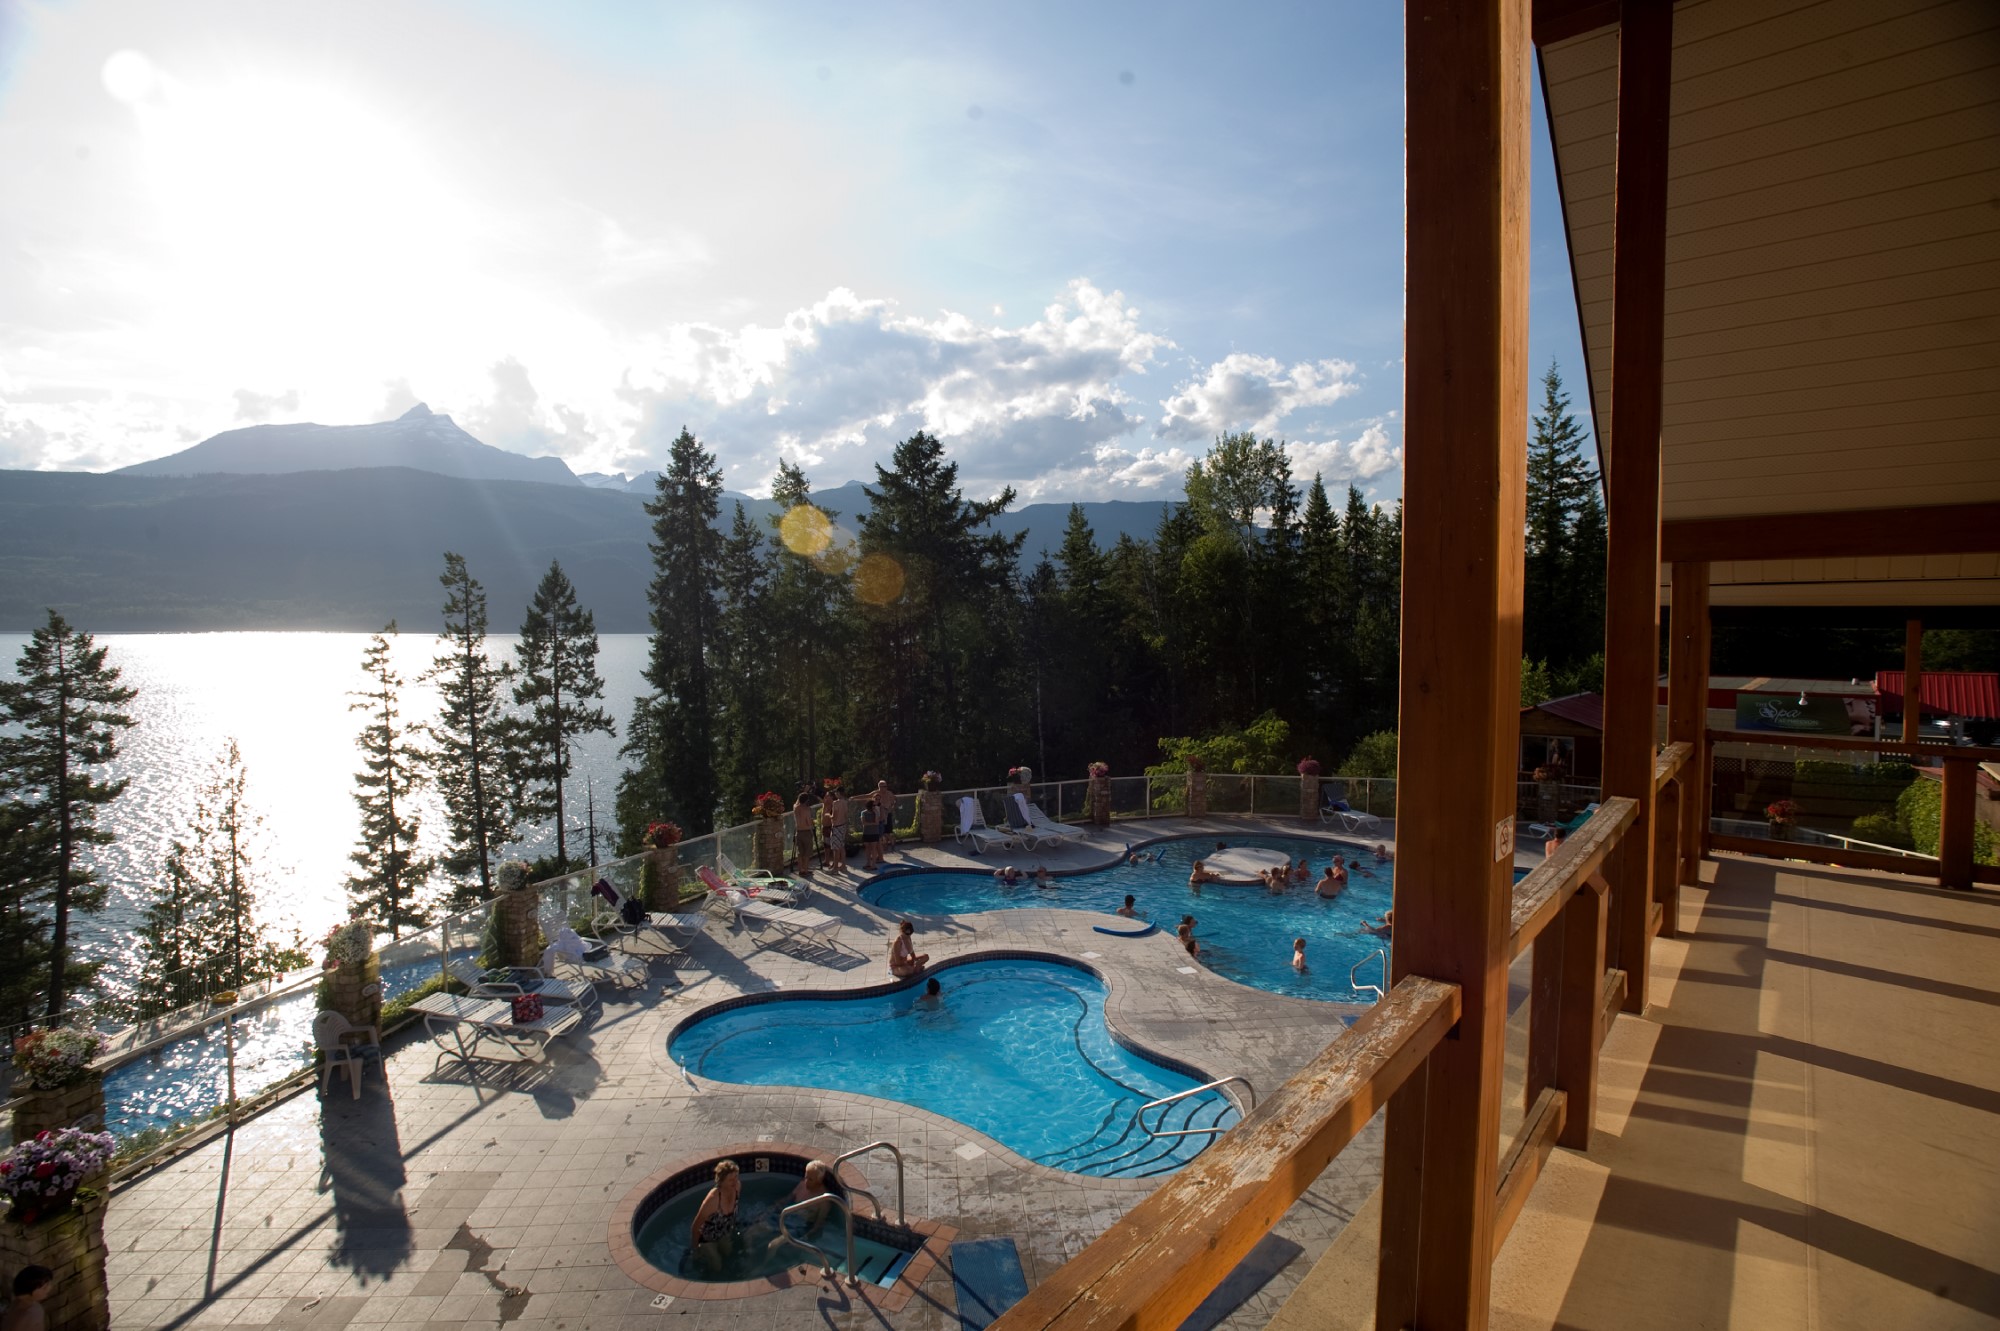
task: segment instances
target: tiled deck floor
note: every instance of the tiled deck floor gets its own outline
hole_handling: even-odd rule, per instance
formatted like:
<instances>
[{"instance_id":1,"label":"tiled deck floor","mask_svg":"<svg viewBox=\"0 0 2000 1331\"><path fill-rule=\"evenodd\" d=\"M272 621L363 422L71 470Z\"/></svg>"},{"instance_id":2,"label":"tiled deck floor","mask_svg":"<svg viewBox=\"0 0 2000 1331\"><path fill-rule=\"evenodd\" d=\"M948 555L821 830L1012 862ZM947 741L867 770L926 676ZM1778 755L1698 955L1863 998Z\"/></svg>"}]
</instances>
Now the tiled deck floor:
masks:
<instances>
[{"instance_id":1,"label":"tiled deck floor","mask_svg":"<svg viewBox=\"0 0 2000 1331\"><path fill-rule=\"evenodd\" d=\"M814 904L842 917L845 959L795 955L743 930L712 926L671 986L663 965L645 990L606 994L606 1012L584 1037L559 1040L549 1065L484 1075L432 1071L433 1048L417 1036L391 1049L385 1085L372 1067L358 1101L338 1079L329 1098L305 1094L117 1190L107 1220L116 1327L453 1328L653 1328L833 1326L956 1327L950 1271L937 1271L904 1309L884 1315L852 1291L812 1285L731 1302L674 1301L664 1308L610 1263L605 1232L617 1205L635 1185L673 1160L729 1142L769 1138L817 1144L830 1153L883 1137L901 1143L909 1159L909 1212L957 1226L961 1237L1013 1236L1031 1284L1079 1250L1154 1185L1077 1177L1024 1163L990 1140L941 1118L852 1095L691 1084L665 1059L666 1032L687 1012L742 991L866 986L884 979L889 920L841 889L822 890ZM1239 1071L1268 1091L1339 1032L1342 1009L1254 991L1207 974L1183 975L1172 935L1113 941L1090 930L1103 917L1054 908L924 922L919 944L938 958L984 948L1031 947L1074 956L1094 950L1112 985L1111 1018L1132 1038L1218 1075ZM1331 1168L1198 1319L1202 1326L1259 1327L1378 1181L1380 1150L1372 1133ZM1105 862L1137 833L1120 826L1093 847L1035 857L1058 868ZM1146 824L1143 834L1258 831L1237 820ZM887 1164L863 1164L874 1186L893 1192ZM1263 829L1296 835L1297 823Z\"/></svg>"}]
</instances>

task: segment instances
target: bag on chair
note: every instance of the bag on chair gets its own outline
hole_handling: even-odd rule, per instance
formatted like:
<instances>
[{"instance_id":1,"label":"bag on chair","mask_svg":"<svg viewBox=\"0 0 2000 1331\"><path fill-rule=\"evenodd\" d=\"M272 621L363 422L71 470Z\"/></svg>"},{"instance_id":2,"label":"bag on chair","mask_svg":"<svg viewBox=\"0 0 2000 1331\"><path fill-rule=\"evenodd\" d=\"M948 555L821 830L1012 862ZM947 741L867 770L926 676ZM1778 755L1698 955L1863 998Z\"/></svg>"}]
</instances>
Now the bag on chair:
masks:
<instances>
[{"instance_id":1,"label":"bag on chair","mask_svg":"<svg viewBox=\"0 0 2000 1331\"><path fill-rule=\"evenodd\" d=\"M544 1016L545 1011L543 999L537 994L526 994L512 997L512 1020L517 1024L527 1024L541 1020Z\"/></svg>"}]
</instances>

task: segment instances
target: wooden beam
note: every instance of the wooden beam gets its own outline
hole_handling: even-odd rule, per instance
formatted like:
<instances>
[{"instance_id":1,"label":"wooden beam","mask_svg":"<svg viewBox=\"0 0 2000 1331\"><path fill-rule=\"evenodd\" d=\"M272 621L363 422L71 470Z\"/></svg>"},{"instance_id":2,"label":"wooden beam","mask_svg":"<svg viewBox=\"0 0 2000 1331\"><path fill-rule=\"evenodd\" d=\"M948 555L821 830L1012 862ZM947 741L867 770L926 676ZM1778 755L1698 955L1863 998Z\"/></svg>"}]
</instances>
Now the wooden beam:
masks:
<instances>
[{"instance_id":1,"label":"wooden beam","mask_svg":"<svg viewBox=\"0 0 2000 1331\"><path fill-rule=\"evenodd\" d=\"M1706 741L1708 684L1710 673L1709 565L1704 562L1682 562L1673 564L1670 620L1668 740L1690 744L1692 751L1682 779L1679 839L1681 852L1675 871L1676 884L1698 884L1702 842L1703 791L1711 779Z\"/></svg>"},{"instance_id":2,"label":"wooden beam","mask_svg":"<svg viewBox=\"0 0 2000 1331\"><path fill-rule=\"evenodd\" d=\"M1564 962L1555 1083L1568 1097L1568 1118L1559 1139L1566 1148L1588 1151L1594 1126L1599 1066L1598 1055L1608 1021L1604 969L1607 928L1606 899L1608 884L1601 875L1593 875L1585 889L1575 893L1565 907L1560 931ZM1622 1003L1622 988L1613 1001Z\"/></svg>"},{"instance_id":3,"label":"wooden beam","mask_svg":"<svg viewBox=\"0 0 2000 1331\"><path fill-rule=\"evenodd\" d=\"M1678 936L1678 900L1682 824L1680 809L1684 783L1677 779L1668 782L1657 790L1655 802L1653 861L1654 908L1655 916L1650 925L1652 933L1672 938Z\"/></svg>"},{"instance_id":4,"label":"wooden beam","mask_svg":"<svg viewBox=\"0 0 2000 1331\"><path fill-rule=\"evenodd\" d=\"M1898 760L1907 756L1902 739L1882 739L1816 734L1726 730L1712 730L1706 733L1711 745L1722 743L1817 749L1879 754L1886 760ZM1918 756L1927 759L1942 759L1946 757L1968 758L1978 762L2000 762L2000 747L1984 746L1946 746L1940 742L1923 746Z\"/></svg>"},{"instance_id":5,"label":"wooden beam","mask_svg":"<svg viewBox=\"0 0 2000 1331\"><path fill-rule=\"evenodd\" d=\"M1423 1104L1394 1102L1386 1119L1384 1196L1376 1320L1378 1327L1485 1325L1488 1311L1505 1025L1518 735L1526 449L1531 62L1528 0L1410 0L1406 7L1406 307L1404 481L1395 974L1428 976L1460 986L1464 1011L1457 1033L1430 1060Z\"/></svg>"},{"instance_id":6,"label":"wooden beam","mask_svg":"<svg viewBox=\"0 0 2000 1331\"><path fill-rule=\"evenodd\" d=\"M1673 13L1671 0L1624 0L1620 26L1614 192L1612 401L1607 486L1607 556L1603 792L1638 800L1639 815L1615 865L1616 964L1627 972L1626 1010L1642 1012L1647 1001L1652 822L1659 629L1660 492L1666 228Z\"/></svg>"},{"instance_id":7,"label":"wooden beam","mask_svg":"<svg viewBox=\"0 0 2000 1331\"><path fill-rule=\"evenodd\" d=\"M1903 699L1902 739L1905 747L1913 759L1919 756L1922 740L1922 625L1920 619L1913 618L1906 621L1905 665Z\"/></svg>"},{"instance_id":8,"label":"wooden beam","mask_svg":"<svg viewBox=\"0 0 2000 1331\"><path fill-rule=\"evenodd\" d=\"M1600 872L1636 818L1637 802L1628 798L1610 797L1602 801L1597 811L1548 858L1514 886L1510 916L1510 962L1543 933L1558 916L1572 894Z\"/></svg>"},{"instance_id":9,"label":"wooden beam","mask_svg":"<svg viewBox=\"0 0 2000 1331\"><path fill-rule=\"evenodd\" d=\"M1944 888L1969 889L1973 882L1976 764L1970 759L1947 755L1943 763L1939 858L1939 882Z\"/></svg>"},{"instance_id":10,"label":"wooden beam","mask_svg":"<svg viewBox=\"0 0 2000 1331\"><path fill-rule=\"evenodd\" d=\"M1567 1101L1562 1091L1551 1088L1542 1091L1532 1100L1503 1169L1496 1201L1493 1254L1497 1257L1531 1190L1565 1126Z\"/></svg>"},{"instance_id":11,"label":"wooden beam","mask_svg":"<svg viewBox=\"0 0 2000 1331\"><path fill-rule=\"evenodd\" d=\"M1662 557L1672 563L1990 553L2000 548L2000 503L1985 503L1675 520L1662 525Z\"/></svg>"},{"instance_id":12,"label":"wooden beam","mask_svg":"<svg viewBox=\"0 0 2000 1331\"><path fill-rule=\"evenodd\" d=\"M1422 1075L1426 1060L1461 1015L1456 988L1423 979L1406 979L1238 1125L1056 1271L993 1324L993 1331L1087 1331L1177 1327L1207 1297L1407 1079Z\"/></svg>"},{"instance_id":13,"label":"wooden beam","mask_svg":"<svg viewBox=\"0 0 2000 1331\"><path fill-rule=\"evenodd\" d=\"M1715 849L1767 858L1788 859L1833 866L1871 869L1934 880L1938 872L1937 862L1928 857L1904 856L1844 847L1716 833L1713 838Z\"/></svg>"},{"instance_id":14,"label":"wooden beam","mask_svg":"<svg viewBox=\"0 0 2000 1331\"><path fill-rule=\"evenodd\" d=\"M1534 45L1541 47L1616 24L1619 20L1620 0L1534 0L1532 25Z\"/></svg>"}]
</instances>

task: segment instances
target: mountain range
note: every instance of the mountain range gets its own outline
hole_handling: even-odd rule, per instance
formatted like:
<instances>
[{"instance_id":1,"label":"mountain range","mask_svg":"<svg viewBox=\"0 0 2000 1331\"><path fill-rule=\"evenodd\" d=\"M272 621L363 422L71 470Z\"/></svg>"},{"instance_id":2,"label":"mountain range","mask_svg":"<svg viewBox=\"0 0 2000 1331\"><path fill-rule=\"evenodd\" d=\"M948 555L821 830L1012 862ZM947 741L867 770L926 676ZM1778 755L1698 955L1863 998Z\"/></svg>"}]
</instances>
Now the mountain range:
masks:
<instances>
[{"instance_id":1,"label":"mountain range","mask_svg":"<svg viewBox=\"0 0 2000 1331\"><path fill-rule=\"evenodd\" d=\"M228 430L172 455L106 474L0 471L0 631L31 629L52 605L80 627L99 632L251 629L373 630L395 617L406 630L431 632L439 616L442 552L460 552L487 589L495 630L510 629L551 559L559 559L603 632L648 632L645 590L652 575L644 501L657 476L576 475L559 457L529 458L482 443L445 416L420 405L393 421L364 425L279 424ZM1151 536L1167 506L1163 501L1109 501L1082 505L1100 543ZM1024 535L1023 566L1060 546L1070 505L1045 502L1010 511L993 526ZM814 495L851 532L869 505L860 481ZM729 525L736 502L768 533L776 503L725 491L719 523Z\"/></svg>"}]
</instances>

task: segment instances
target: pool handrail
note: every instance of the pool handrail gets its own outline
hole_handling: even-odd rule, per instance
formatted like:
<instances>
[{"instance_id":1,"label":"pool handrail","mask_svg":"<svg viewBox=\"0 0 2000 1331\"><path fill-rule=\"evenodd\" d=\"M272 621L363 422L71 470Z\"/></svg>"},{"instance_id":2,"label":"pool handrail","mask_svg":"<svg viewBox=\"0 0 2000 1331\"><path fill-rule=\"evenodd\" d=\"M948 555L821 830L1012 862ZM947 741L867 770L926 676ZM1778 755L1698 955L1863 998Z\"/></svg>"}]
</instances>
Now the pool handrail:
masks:
<instances>
[{"instance_id":1,"label":"pool handrail","mask_svg":"<svg viewBox=\"0 0 2000 1331\"><path fill-rule=\"evenodd\" d=\"M1134 1123L1151 1138L1160 1139L1200 1135L1213 1137L1228 1130L1220 1127L1166 1131L1155 1130L1144 1122L1143 1115L1147 1110L1167 1105L1204 1092L1218 1089L1229 1083L1241 1084L1249 1094L1250 1101L1249 1110L1254 1112L1257 1102L1254 1085L1245 1077L1232 1074L1195 1087L1151 1101L1139 1107L1134 1116Z\"/></svg>"},{"instance_id":2,"label":"pool handrail","mask_svg":"<svg viewBox=\"0 0 2000 1331\"><path fill-rule=\"evenodd\" d=\"M836 1194L827 1193L785 1206L778 1214L779 1235L794 1244L820 1254L823 1258L830 1259L837 1255L804 1237L792 1234L784 1225L785 1218L796 1212L824 1203L832 1203L838 1207L844 1219L846 1277L850 1287L858 1287L859 1282L855 1272L854 1249L854 1219L852 1209L845 1200Z\"/></svg>"},{"instance_id":3,"label":"pool handrail","mask_svg":"<svg viewBox=\"0 0 2000 1331\"><path fill-rule=\"evenodd\" d=\"M839 1184L839 1170L841 1165L851 1159L885 1149L892 1154L896 1162L897 1180L898 1225L907 1225L904 1201L904 1185L905 1171L903 1154L895 1144L886 1140L879 1140L839 1154L832 1162L834 1183ZM852 1189L870 1197L870 1201L875 1201L874 1195L863 1189ZM877 1218L881 1215L880 1203L876 1200Z\"/></svg>"},{"instance_id":4,"label":"pool handrail","mask_svg":"<svg viewBox=\"0 0 2000 1331\"><path fill-rule=\"evenodd\" d=\"M1372 993L1377 1003L1385 997L1389 966L1386 949L1377 948L1361 958L1350 968L1350 988L1358 992ZM1380 960L1383 970L1383 986L1359 981L1358 972L1361 967L1376 959Z\"/></svg>"}]
</instances>

